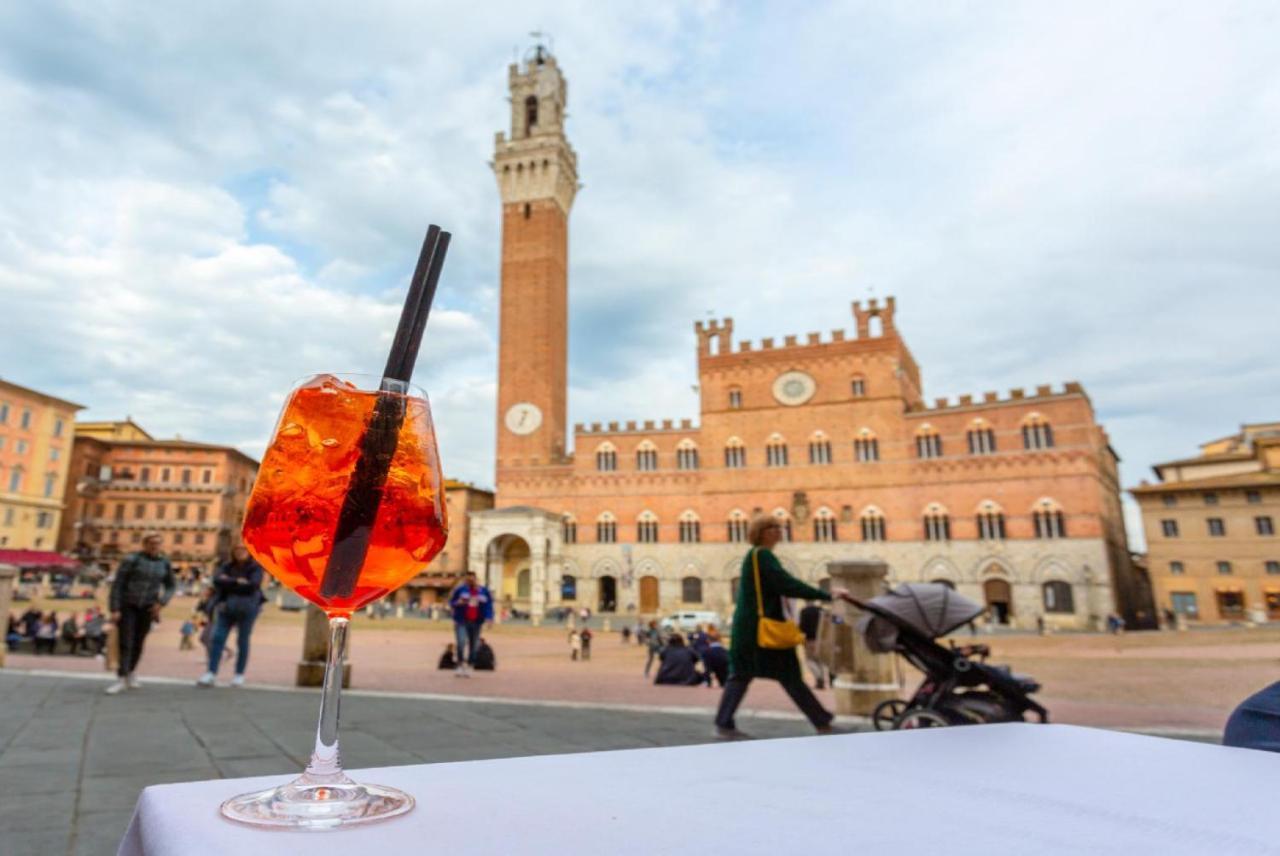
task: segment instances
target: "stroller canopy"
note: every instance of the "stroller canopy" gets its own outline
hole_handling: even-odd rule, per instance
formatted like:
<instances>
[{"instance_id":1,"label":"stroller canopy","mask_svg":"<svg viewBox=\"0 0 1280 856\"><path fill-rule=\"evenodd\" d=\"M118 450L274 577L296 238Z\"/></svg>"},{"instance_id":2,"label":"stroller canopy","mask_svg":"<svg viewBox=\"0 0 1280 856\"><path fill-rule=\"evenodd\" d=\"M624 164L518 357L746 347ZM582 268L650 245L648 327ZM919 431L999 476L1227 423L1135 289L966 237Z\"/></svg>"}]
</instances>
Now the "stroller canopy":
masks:
<instances>
[{"instance_id":1,"label":"stroller canopy","mask_svg":"<svg viewBox=\"0 0 1280 856\"><path fill-rule=\"evenodd\" d=\"M859 621L857 628L872 652L887 653L894 651L900 629L909 629L931 639L947 634L981 615L985 608L973 601L958 594L946 585L935 583L909 583L900 585L868 601L869 613Z\"/></svg>"}]
</instances>

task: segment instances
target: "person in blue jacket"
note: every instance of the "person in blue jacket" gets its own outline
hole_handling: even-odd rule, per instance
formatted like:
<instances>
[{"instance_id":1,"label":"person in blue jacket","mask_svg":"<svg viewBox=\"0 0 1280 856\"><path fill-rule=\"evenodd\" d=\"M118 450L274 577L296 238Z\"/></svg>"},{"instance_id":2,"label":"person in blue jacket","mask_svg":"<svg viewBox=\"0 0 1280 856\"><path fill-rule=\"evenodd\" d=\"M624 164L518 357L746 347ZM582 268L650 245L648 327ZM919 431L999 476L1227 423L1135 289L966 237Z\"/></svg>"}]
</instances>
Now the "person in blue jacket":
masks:
<instances>
[{"instance_id":1,"label":"person in blue jacket","mask_svg":"<svg viewBox=\"0 0 1280 856\"><path fill-rule=\"evenodd\" d=\"M469 678L474 668L481 627L486 623L493 624L493 604L492 597L487 587L479 585L477 575L473 572L467 572L463 581L452 591L449 602L455 627L457 660L456 676Z\"/></svg>"},{"instance_id":2,"label":"person in blue jacket","mask_svg":"<svg viewBox=\"0 0 1280 856\"><path fill-rule=\"evenodd\" d=\"M213 579L214 596L212 610L214 625L210 640L208 670L196 682L199 687L213 687L227 639L233 626L237 628L235 673L231 681L232 688L242 686L249 656L250 638L255 621L265 597L262 592L264 570L242 545L237 545L232 552L232 558L221 565Z\"/></svg>"},{"instance_id":3,"label":"person in blue jacket","mask_svg":"<svg viewBox=\"0 0 1280 856\"><path fill-rule=\"evenodd\" d=\"M1243 701L1230 715L1224 731L1223 744L1229 746L1275 752L1280 752L1280 681L1266 687Z\"/></svg>"}]
</instances>

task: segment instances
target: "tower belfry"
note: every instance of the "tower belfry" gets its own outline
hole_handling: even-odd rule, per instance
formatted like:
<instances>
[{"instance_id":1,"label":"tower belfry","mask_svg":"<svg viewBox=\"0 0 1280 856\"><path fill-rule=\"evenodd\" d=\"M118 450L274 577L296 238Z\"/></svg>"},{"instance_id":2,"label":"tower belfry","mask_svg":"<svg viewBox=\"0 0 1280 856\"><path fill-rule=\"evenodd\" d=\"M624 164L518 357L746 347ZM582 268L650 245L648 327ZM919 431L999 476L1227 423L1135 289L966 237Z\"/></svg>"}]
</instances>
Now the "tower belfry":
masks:
<instances>
[{"instance_id":1,"label":"tower belfry","mask_svg":"<svg viewBox=\"0 0 1280 856\"><path fill-rule=\"evenodd\" d=\"M563 132L568 88L554 57L541 42L529 50L521 63L509 65L510 131L496 133L493 166L503 205L498 395L497 488L501 505L504 481L516 476L521 468L557 463L563 458L566 438L567 336L567 281L568 217L578 186L576 155Z\"/></svg>"}]
</instances>

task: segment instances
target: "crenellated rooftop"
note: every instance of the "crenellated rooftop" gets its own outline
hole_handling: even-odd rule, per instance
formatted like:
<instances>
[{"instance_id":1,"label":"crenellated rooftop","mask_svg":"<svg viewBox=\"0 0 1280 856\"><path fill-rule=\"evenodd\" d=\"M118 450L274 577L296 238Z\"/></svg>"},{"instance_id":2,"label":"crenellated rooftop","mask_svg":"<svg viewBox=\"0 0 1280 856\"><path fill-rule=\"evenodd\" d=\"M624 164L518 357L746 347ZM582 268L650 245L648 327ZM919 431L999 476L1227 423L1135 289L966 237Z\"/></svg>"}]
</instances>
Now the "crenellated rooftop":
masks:
<instances>
[{"instance_id":1,"label":"crenellated rooftop","mask_svg":"<svg viewBox=\"0 0 1280 856\"><path fill-rule=\"evenodd\" d=\"M599 423L574 423L574 435L613 434L641 434L665 432L687 432L696 429L691 418L677 420L666 419L662 420L653 420Z\"/></svg>"},{"instance_id":2,"label":"crenellated rooftop","mask_svg":"<svg viewBox=\"0 0 1280 856\"><path fill-rule=\"evenodd\" d=\"M896 309L894 297L887 297L883 306L877 298L869 300L865 307L861 301L853 301L852 308L855 320L855 337L851 340L844 329L831 330L829 339L824 341L821 332L810 332L805 335L803 343L798 335L785 335L780 346L775 337L764 337L757 345L749 340L739 341L735 350L733 339L734 321L730 318L694 322L698 343L698 354L700 358L759 352L776 352L796 348L806 348L844 342L882 341L897 337L894 319ZM879 320L880 330L873 334L872 328L874 320Z\"/></svg>"},{"instance_id":3,"label":"crenellated rooftop","mask_svg":"<svg viewBox=\"0 0 1280 856\"><path fill-rule=\"evenodd\" d=\"M1069 395L1085 395L1083 388L1079 382L1069 381L1064 383L1060 390L1055 392L1050 384L1037 385L1033 394L1028 394L1025 388L1015 388L1010 390L1007 398L1001 398L997 391L984 392L979 400L970 394L960 395L955 402L946 397L936 398L932 406L912 411L912 415L973 408L980 408L985 406L1027 402Z\"/></svg>"}]
</instances>

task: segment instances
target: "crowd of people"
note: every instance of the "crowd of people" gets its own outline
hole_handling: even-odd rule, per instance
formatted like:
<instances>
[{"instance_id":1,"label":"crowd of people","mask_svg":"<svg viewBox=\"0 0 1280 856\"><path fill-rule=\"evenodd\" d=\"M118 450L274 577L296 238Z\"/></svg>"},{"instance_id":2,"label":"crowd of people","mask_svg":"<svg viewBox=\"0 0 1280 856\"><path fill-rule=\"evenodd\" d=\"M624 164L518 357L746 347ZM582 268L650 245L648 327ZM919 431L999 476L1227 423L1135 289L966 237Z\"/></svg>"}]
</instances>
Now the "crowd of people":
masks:
<instances>
[{"instance_id":1,"label":"crowd of people","mask_svg":"<svg viewBox=\"0 0 1280 856\"><path fill-rule=\"evenodd\" d=\"M106 618L96 606L87 608L78 618L75 610L66 612L64 618L60 619L56 611L43 612L34 608L28 608L21 616L9 615L6 636L6 644L9 651L16 651L26 642L30 643L35 654L56 654L61 642L66 654L103 655L106 639L105 624Z\"/></svg>"}]
</instances>

